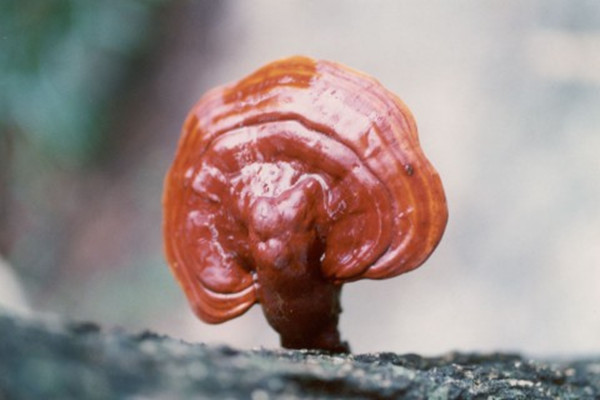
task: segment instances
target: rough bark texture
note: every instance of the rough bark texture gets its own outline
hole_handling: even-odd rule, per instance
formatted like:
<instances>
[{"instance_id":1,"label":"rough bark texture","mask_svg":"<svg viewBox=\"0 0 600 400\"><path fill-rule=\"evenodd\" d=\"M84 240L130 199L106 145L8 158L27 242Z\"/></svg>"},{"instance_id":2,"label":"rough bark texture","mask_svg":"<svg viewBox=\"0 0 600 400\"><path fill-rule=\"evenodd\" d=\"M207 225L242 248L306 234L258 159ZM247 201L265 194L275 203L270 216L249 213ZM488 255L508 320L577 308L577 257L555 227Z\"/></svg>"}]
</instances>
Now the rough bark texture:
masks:
<instances>
[{"instance_id":1,"label":"rough bark texture","mask_svg":"<svg viewBox=\"0 0 600 400\"><path fill-rule=\"evenodd\" d=\"M241 351L230 348L187 343L147 332L132 336L121 331L104 332L94 323L69 323L27 320L0 314L0 399L26 399L49 398L73 399L138 398L233 398L256 399L279 398L385 398L479 399L483 398L506 399L542 399L553 398L592 399L600 397L600 358L552 363L525 359L518 355L504 354L450 354L435 358L387 353L352 355L329 355L316 352L272 350Z\"/></svg>"}]
</instances>

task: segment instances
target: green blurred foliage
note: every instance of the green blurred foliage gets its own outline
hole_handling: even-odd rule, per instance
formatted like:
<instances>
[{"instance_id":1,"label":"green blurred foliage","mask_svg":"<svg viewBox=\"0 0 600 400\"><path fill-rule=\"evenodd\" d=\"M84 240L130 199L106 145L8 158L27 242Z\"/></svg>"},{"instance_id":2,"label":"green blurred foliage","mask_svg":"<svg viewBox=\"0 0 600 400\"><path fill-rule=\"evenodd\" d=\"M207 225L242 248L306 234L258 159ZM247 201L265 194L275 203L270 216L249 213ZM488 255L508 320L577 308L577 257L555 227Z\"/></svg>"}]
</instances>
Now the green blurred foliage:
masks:
<instances>
[{"instance_id":1,"label":"green blurred foliage","mask_svg":"<svg viewBox=\"0 0 600 400\"><path fill-rule=\"evenodd\" d=\"M13 264L26 283L35 287L51 286L58 277L57 273L69 244L78 233L77 226L87 214L88 202L92 208L95 198L89 189L111 160L101 156L113 154L114 146L122 139L113 127L122 119L128 91L135 87L135 77L142 75L152 55L151 51L161 31L159 19L169 0L0 0L0 254Z\"/></svg>"},{"instance_id":2,"label":"green blurred foliage","mask_svg":"<svg viewBox=\"0 0 600 400\"><path fill-rule=\"evenodd\" d=\"M24 138L26 143L35 147L40 154L64 165L77 166L94 157L106 139L104 134L110 123L111 100L122 86L132 63L148 43L155 17L163 0L1 0L0 5L0 135L11 131Z\"/></svg>"}]
</instances>

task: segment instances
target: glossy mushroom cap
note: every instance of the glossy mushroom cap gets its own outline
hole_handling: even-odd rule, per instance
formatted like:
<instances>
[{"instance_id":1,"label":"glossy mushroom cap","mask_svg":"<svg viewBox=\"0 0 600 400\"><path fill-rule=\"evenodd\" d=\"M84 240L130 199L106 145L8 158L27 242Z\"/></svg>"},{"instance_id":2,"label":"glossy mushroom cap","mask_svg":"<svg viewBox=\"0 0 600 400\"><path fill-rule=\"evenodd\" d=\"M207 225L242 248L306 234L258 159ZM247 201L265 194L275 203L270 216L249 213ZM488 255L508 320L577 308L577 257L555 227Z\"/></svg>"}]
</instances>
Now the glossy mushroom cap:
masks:
<instances>
[{"instance_id":1,"label":"glossy mushroom cap","mask_svg":"<svg viewBox=\"0 0 600 400\"><path fill-rule=\"evenodd\" d=\"M207 322L218 323L241 314L257 301L266 305L282 298L297 302L289 309L318 307L308 297L318 298L318 288L311 294L310 285L337 288L344 282L362 279L381 279L396 276L420 266L429 256L441 238L447 222L447 207L440 178L421 150L413 117L405 105L373 78L335 63L300 56L272 62L235 84L216 88L206 93L192 109L185 123L174 162L166 178L164 197L164 236L167 259L197 315ZM260 286L279 285L272 297ZM332 300L326 304L339 314L339 304ZM314 318L317 314L307 311L306 319Z\"/></svg>"}]
</instances>

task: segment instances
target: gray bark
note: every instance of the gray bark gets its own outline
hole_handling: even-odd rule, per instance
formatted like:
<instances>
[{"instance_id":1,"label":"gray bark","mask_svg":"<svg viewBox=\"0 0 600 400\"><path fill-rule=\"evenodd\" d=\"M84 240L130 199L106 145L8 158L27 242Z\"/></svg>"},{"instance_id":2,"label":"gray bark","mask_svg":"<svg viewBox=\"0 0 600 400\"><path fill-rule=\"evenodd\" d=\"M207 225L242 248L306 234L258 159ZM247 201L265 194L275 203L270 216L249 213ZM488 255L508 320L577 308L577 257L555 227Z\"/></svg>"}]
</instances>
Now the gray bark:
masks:
<instances>
[{"instance_id":1,"label":"gray bark","mask_svg":"<svg viewBox=\"0 0 600 400\"><path fill-rule=\"evenodd\" d=\"M187 343L150 332L132 335L121 331L104 332L97 324L25 319L0 313L0 399L91 399L150 398L154 399L203 398L265 399L280 398L392 398L477 399L481 398L534 399L559 398L593 399L600 397L600 358L549 362L530 360L516 354L465 354L453 353L433 358L387 353L352 355L330 355L314 351L259 350L243 351L230 348Z\"/></svg>"}]
</instances>

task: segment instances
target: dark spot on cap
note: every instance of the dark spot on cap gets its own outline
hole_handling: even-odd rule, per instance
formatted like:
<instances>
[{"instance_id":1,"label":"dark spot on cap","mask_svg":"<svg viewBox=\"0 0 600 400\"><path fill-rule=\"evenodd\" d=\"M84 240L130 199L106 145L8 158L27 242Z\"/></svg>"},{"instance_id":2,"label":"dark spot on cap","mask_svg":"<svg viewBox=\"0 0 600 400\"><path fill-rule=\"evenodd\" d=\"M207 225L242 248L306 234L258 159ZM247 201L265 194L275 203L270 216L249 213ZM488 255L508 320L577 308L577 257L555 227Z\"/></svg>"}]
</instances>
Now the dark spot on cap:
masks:
<instances>
[{"instance_id":1,"label":"dark spot on cap","mask_svg":"<svg viewBox=\"0 0 600 400\"><path fill-rule=\"evenodd\" d=\"M408 176L412 176L414 173L414 169L412 165L410 164L406 164L405 163L404 168Z\"/></svg>"}]
</instances>

